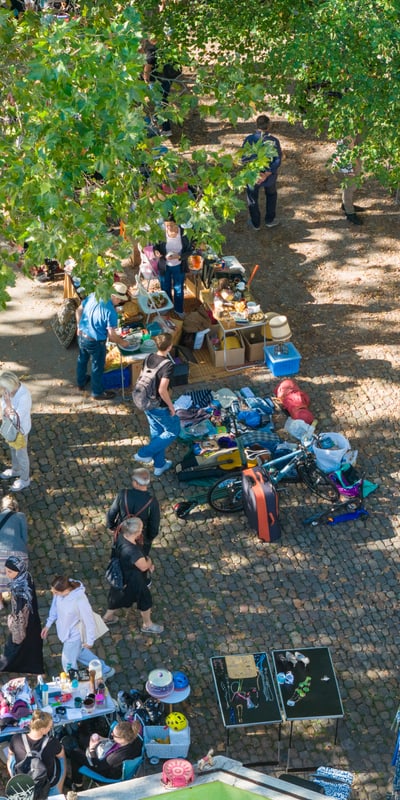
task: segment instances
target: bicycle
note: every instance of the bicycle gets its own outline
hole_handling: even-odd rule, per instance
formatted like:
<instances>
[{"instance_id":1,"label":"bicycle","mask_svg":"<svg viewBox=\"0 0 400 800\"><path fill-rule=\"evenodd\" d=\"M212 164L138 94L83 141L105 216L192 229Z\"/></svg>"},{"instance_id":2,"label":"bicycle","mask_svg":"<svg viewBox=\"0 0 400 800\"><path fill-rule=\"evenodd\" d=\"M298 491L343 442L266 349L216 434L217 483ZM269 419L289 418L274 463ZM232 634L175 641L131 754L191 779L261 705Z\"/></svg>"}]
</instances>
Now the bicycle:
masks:
<instances>
[{"instance_id":1,"label":"bicycle","mask_svg":"<svg viewBox=\"0 0 400 800\"><path fill-rule=\"evenodd\" d=\"M296 450L269 461L262 461L263 455L269 454L269 450L253 450L243 447L238 443L242 458L242 467L226 476L219 479L208 491L207 500L210 506L218 512L236 513L243 510L242 491L242 472L249 466L259 466L264 474L265 479L271 482L275 487L284 480L295 481L301 480L310 491L333 504L339 502L340 494L334 482L317 466L314 454L312 450L312 445L319 442L319 437L314 435L310 437L304 437Z\"/></svg>"}]
</instances>

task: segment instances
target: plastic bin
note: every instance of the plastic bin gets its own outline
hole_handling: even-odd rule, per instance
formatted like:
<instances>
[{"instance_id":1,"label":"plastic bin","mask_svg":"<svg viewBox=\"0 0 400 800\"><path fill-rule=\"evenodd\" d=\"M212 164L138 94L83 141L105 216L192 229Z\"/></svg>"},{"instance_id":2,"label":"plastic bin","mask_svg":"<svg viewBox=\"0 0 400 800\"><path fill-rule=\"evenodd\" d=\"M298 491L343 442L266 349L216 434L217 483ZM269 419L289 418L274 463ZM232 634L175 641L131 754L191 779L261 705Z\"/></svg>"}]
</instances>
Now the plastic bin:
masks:
<instances>
[{"instance_id":1,"label":"plastic bin","mask_svg":"<svg viewBox=\"0 0 400 800\"><path fill-rule=\"evenodd\" d=\"M325 437L330 439L334 444L334 448L321 448L314 444L313 448L316 458L317 466L326 473L332 472L339 469L345 455L350 449L350 444L346 437L341 434L334 432L327 432L319 435L320 442Z\"/></svg>"},{"instance_id":2,"label":"plastic bin","mask_svg":"<svg viewBox=\"0 0 400 800\"><path fill-rule=\"evenodd\" d=\"M156 757L161 759L180 758L186 758L190 745L190 727L188 726L183 730L178 732L174 731L166 726L150 726L144 725L144 743L146 754L148 758ZM151 741L154 739L165 739L170 737L170 744L162 744Z\"/></svg>"},{"instance_id":3,"label":"plastic bin","mask_svg":"<svg viewBox=\"0 0 400 800\"><path fill-rule=\"evenodd\" d=\"M277 352L277 345L264 346L265 363L275 377L279 377L286 376L298 373L300 368L301 355L292 343L289 343L284 346L286 352L281 353Z\"/></svg>"}]
</instances>

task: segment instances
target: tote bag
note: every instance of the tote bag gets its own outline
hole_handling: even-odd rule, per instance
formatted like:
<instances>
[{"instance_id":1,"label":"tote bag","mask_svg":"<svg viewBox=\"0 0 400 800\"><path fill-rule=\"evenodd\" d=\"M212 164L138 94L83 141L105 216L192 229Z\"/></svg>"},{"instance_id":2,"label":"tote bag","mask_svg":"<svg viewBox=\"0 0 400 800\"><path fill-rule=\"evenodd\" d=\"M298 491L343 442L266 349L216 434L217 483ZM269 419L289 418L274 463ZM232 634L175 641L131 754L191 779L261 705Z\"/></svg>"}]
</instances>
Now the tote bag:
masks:
<instances>
[{"instance_id":1,"label":"tote bag","mask_svg":"<svg viewBox=\"0 0 400 800\"><path fill-rule=\"evenodd\" d=\"M95 625L95 640L100 638L106 634L109 630L108 626L105 623L100 615L96 612L92 611L94 619ZM86 627L81 619L79 625L81 640L82 643L86 643L87 639Z\"/></svg>"}]
</instances>

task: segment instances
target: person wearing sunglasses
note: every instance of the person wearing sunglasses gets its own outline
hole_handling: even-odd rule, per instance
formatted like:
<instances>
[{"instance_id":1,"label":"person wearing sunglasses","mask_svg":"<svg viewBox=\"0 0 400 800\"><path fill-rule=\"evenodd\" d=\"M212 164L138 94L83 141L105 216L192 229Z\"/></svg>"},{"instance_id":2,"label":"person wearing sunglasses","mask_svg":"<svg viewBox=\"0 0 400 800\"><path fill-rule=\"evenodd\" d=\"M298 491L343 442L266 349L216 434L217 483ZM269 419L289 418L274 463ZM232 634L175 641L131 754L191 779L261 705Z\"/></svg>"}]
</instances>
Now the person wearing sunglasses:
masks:
<instances>
[{"instance_id":1,"label":"person wearing sunglasses","mask_svg":"<svg viewBox=\"0 0 400 800\"><path fill-rule=\"evenodd\" d=\"M132 760L140 756L142 752L143 741L140 735L141 723L135 720L134 722L118 722L112 731L110 739L105 739L96 734L91 736L86 752L78 748L73 749L70 754L71 772L71 779L70 783L72 789L76 791L82 788L82 776L79 772L80 767L87 766L104 777L119 780L122 776L123 761Z\"/></svg>"}]
</instances>

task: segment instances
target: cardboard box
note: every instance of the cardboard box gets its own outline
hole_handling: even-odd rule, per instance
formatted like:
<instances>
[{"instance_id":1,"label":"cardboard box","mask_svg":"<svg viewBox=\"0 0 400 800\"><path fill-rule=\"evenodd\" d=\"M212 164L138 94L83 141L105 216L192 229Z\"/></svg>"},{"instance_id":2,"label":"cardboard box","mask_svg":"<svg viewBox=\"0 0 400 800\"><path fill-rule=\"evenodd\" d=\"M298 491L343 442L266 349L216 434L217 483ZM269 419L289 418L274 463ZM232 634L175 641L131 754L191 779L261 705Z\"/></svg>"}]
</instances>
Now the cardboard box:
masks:
<instances>
[{"instance_id":1,"label":"cardboard box","mask_svg":"<svg viewBox=\"0 0 400 800\"><path fill-rule=\"evenodd\" d=\"M242 335L245 343L245 357L247 362L260 361L264 361L264 337L263 330L265 326L261 326L250 330L244 330Z\"/></svg>"},{"instance_id":2,"label":"cardboard box","mask_svg":"<svg viewBox=\"0 0 400 800\"><path fill-rule=\"evenodd\" d=\"M139 376L142 369L144 359L142 360L133 361L131 365L131 384L132 388L134 387L137 381Z\"/></svg>"},{"instance_id":3,"label":"cardboard box","mask_svg":"<svg viewBox=\"0 0 400 800\"><path fill-rule=\"evenodd\" d=\"M243 339L240 333L236 331L225 333L226 337L236 337L240 345L238 348L226 350L226 365L224 361L224 349L223 340L220 338L222 334L221 328L215 325L210 327L210 331L206 336L206 340L212 363L217 367L234 367L243 365L245 362L245 348ZM212 341L214 337L219 337L221 346L219 350L215 350Z\"/></svg>"},{"instance_id":4,"label":"cardboard box","mask_svg":"<svg viewBox=\"0 0 400 800\"><path fill-rule=\"evenodd\" d=\"M264 348L265 356L265 363L275 377L281 377L295 374L299 372L300 366L301 356L299 352L291 342L290 342L285 345L286 352L280 354L276 352L276 345L268 346Z\"/></svg>"}]
</instances>

